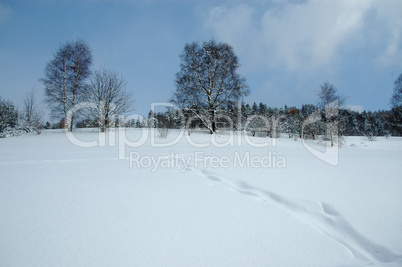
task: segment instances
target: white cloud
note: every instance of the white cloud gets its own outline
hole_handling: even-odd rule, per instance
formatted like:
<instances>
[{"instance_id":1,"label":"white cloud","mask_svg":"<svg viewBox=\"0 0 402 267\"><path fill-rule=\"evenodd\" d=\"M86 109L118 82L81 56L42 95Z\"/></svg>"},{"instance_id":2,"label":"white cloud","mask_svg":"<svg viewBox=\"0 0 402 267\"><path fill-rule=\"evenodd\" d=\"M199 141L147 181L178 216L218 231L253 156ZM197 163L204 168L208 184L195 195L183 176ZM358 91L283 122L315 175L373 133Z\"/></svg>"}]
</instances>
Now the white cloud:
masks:
<instances>
[{"instance_id":1,"label":"white cloud","mask_svg":"<svg viewBox=\"0 0 402 267\"><path fill-rule=\"evenodd\" d=\"M8 7L0 3L0 23L4 22L5 21L10 17L11 13L11 9Z\"/></svg>"},{"instance_id":2,"label":"white cloud","mask_svg":"<svg viewBox=\"0 0 402 267\"><path fill-rule=\"evenodd\" d=\"M345 108L349 110L361 113L365 110L364 109L362 105L346 105Z\"/></svg>"},{"instance_id":3,"label":"white cloud","mask_svg":"<svg viewBox=\"0 0 402 267\"><path fill-rule=\"evenodd\" d=\"M401 14L402 10L402 1L398 0L386 0L384 1L375 1L375 20L379 22L374 30L380 33L377 36L381 38L382 44L385 44L379 49L382 49L379 55L377 55L377 62L382 66L388 66L402 63L402 18Z\"/></svg>"},{"instance_id":4,"label":"white cloud","mask_svg":"<svg viewBox=\"0 0 402 267\"><path fill-rule=\"evenodd\" d=\"M254 9L248 6L244 5L240 5L231 9L224 7L220 6L216 7L211 10L207 19L205 23L207 27L212 27L220 39L231 40L235 43L240 43L244 45L244 43L249 41L247 37L252 35L253 26L252 20L254 13Z\"/></svg>"},{"instance_id":5,"label":"white cloud","mask_svg":"<svg viewBox=\"0 0 402 267\"><path fill-rule=\"evenodd\" d=\"M397 55L401 55L401 47L402 17L399 13L402 9L402 0L336 0L309 0L302 2L292 2L283 0L273 2L269 5L253 6L243 4L232 7L219 6L212 9L205 23L207 27L212 29L218 38L233 45L242 57L242 62L246 61L255 68L275 68L282 67L291 71L316 70L326 66L332 66L339 62L342 49L359 49L363 46L368 46L367 42L372 42L369 38L375 36L371 33L366 35L370 31L384 31L385 45L378 52L378 61L388 65L394 62ZM368 25L380 25L385 22L386 27L369 28ZM259 10L263 6L265 10ZM375 18L375 22L369 21Z\"/></svg>"}]
</instances>

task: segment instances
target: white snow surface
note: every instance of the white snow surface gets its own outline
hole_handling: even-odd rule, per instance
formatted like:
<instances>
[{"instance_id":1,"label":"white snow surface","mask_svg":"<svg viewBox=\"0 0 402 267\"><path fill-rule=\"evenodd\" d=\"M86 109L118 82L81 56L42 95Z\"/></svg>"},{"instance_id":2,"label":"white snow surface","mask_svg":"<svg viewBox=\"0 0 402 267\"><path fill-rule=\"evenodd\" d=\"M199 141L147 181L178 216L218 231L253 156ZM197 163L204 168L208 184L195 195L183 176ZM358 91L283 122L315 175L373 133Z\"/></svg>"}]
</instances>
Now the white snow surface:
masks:
<instances>
[{"instance_id":1,"label":"white snow surface","mask_svg":"<svg viewBox=\"0 0 402 267\"><path fill-rule=\"evenodd\" d=\"M275 140L267 138L246 138L244 133L221 133L210 135L204 132L193 132L175 140L180 131L171 131L165 140L147 130L127 129L124 135L133 142L145 138L141 145L124 146L124 159L119 159L119 150L117 132L111 131L105 135L91 129L76 131L73 136L85 142L107 139L106 143L87 148L74 145L66 136L64 131L52 130L44 131L41 135L29 134L12 138L0 139L0 266L402 266L402 137L380 138L371 143L365 137L348 137L339 152L339 165L332 166L315 157L307 151L300 140L296 141L285 137ZM246 155L257 160L265 156L265 165L271 160L271 166L260 166L256 163L240 166L239 158ZM163 161L163 166L152 166L152 159ZM274 160L285 160L285 165L275 166ZM257 143L270 145L256 148ZM322 146L315 141L308 141L313 145ZM194 143L206 145L200 149ZM220 166L215 160L223 160Z\"/></svg>"}]
</instances>

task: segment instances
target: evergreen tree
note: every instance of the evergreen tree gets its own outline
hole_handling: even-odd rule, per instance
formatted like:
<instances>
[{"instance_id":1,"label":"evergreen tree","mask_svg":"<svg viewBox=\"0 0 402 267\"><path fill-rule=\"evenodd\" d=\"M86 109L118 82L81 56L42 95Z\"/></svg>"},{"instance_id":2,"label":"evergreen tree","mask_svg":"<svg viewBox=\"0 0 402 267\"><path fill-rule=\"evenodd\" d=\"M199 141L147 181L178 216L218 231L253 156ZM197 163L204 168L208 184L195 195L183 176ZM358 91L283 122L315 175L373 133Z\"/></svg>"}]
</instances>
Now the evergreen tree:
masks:
<instances>
[{"instance_id":1,"label":"evergreen tree","mask_svg":"<svg viewBox=\"0 0 402 267\"><path fill-rule=\"evenodd\" d=\"M394 90L390 103L392 108L395 109L402 108L402 73L401 73L394 83Z\"/></svg>"},{"instance_id":2,"label":"evergreen tree","mask_svg":"<svg viewBox=\"0 0 402 267\"><path fill-rule=\"evenodd\" d=\"M258 107L256 103L254 102L251 109L252 109L252 113L250 114L255 115L259 114L258 109Z\"/></svg>"}]
</instances>

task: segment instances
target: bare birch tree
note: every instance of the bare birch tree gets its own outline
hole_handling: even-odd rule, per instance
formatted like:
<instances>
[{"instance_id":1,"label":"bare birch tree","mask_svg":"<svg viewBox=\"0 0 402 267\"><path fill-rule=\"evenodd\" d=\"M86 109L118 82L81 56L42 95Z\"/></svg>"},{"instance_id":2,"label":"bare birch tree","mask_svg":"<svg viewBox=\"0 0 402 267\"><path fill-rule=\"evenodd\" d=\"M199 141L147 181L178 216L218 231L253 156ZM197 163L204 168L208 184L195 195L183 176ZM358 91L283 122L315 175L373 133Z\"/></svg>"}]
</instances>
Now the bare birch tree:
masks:
<instances>
[{"instance_id":1,"label":"bare birch tree","mask_svg":"<svg viewBox=\"0 0 402 267\"><path fill-rule=\"evenodd\" d=\"M31 91L27 93L25 98L24 101L24 107L22 113L22 127L23 127L25 131L30 132L34 131L40 134L44 122L43 121L44 113L37 102L36 98L36 94L34 90L31 90Z\"/></svg>"},{"instance_id":2,"label":"bare birch tree","mask_svg":"<svg viewBox=\"0 0 402 267\"><path fill-rule=\"evenodd\" d=\"M116 120L116 117L125 113L131 110L133 105L132 94L125 89L126 84L123 78L115 72L103 69L94 72L91 78L87 96L85 100L88 102L89 117L94 121L95 121L103 133L108 128L113 126Z\"/></svg>"},{"instance_id":3,"label":"bare birch tree","mask_svg":"<svg viewBox=\"0 0 402 267\"><path fill-rule=\"evenodd\" d=\"M45 87L46 101L51 111L52 118L62 120L64 121L64 128L67 128L72 131L75 115L76 117L75 107L80 101L86 86L85 82L91 73L90 69L92 62L91 50L83 39L78 39L74 41L67 42L61 45L51 61L47 65L45 71L45 77L41 80Z\"/></svg>"},{"instance_id":4,"label":"bare birch tree","mask_svg":"<svg viewBox=\"0 0 402 267\"><path fill-rule=\"evenodd\" d=\"M248 94L248 87L245 83L245 79L236 72L239 67L238 59L234 52L232 47L224 43L218 43L212 40L201 45L195 42L186 45L183 52L180 56L181 61L180 70L176 75L176 90L173 97L173 102L183 109L192 112L193 115L197 116L210 131L213 134L216 129L216 113L219 109L229 105L237 106L235 105L244 96Z\"/></svg>"},{"instance_id":5,"label":"bare birch tree","mask_svg":"<svg viewBox=\"0 0 402 267\"><path fill-rule=\"evenodd\" d=\"M324 122L323 120L325 131L325 140L330 141L331 147L336 143L340 143L343 133L341 130L340 124L341 122L339 114L339 108L344 105L347 98L338 94L337 88L333 84L326 82L320 85L320 89L317 93L318 99L318 106L324 114Z\"/></svg>"}]
</instances>

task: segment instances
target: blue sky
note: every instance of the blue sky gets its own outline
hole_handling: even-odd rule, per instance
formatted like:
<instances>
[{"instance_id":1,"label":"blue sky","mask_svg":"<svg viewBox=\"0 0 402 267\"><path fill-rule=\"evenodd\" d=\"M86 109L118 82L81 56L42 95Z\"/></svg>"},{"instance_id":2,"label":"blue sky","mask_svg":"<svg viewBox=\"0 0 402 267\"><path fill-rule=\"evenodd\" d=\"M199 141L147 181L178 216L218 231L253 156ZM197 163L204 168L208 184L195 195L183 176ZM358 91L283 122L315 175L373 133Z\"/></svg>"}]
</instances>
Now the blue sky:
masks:
<instances>
[{"instance_id":1,"label":"blue sky","mask_svg":"<svg viewBox=\"0 0 402 267\"><path fill-rule=\"evenodd\" d=\"M186 0L34 0L28 1L12 0L0 1L0 97L10 100L21 107L26 92L35 89L39 98L43 100L43 87L39 80L43 75L45 66L61 43L79 37L87 41L92 50L94 59L94 70L103 67L120 73L127 82L127 89L134 92L136 113L146 115L151 107L151 103L168 101L175 89L174 84L175 74L179 69L179 56L186 43L207 41L213 39L231 44L241 63L240 73L246 78L252 94L245 99L246 103L262 102L272 107L295 106L317 102L316 93L321 83L328 81L334 84L342 95L348 96L347 104L358 110L370 110L389 109L389 100L392 94L394 81L402 71L402 1L398 0L250 0L204 1Z\"/></svg>"}]
</instances>

